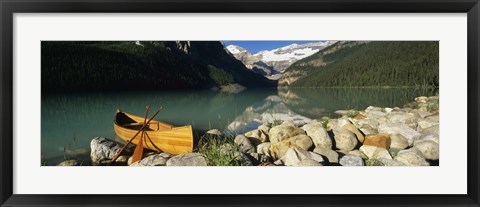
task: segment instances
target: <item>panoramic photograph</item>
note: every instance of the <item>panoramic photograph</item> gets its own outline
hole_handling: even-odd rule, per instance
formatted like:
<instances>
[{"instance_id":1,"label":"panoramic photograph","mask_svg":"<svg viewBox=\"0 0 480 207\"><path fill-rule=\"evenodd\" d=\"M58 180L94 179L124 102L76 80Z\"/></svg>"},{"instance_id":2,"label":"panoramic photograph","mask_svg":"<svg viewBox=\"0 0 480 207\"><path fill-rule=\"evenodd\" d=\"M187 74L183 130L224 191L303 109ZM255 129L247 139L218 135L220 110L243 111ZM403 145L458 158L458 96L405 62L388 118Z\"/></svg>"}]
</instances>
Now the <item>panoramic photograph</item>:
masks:
<instances>
[{"instance_id":1,"label":"panoramic photograph","mask_svg":"<svg viewBox=\"0 0 480 207\"><path fill-rule=\"evenodd\" d=\"M275 166L280 167L295 166L316 167L339 166L387 166L397 167L420 166L439 166L439 41L345 41L327 40L257 41L221 40L217 41L41 41L41 166L166 166Z\"/></svg>"}]
</instances>

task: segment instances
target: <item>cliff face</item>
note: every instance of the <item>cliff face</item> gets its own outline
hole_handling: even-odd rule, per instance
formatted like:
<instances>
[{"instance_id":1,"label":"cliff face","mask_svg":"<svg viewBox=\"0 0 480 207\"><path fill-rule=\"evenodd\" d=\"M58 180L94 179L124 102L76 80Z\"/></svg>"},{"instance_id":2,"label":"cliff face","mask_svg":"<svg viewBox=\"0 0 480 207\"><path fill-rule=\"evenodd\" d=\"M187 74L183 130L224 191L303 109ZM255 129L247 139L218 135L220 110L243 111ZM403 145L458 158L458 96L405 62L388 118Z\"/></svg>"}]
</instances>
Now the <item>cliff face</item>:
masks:
<instances>
[{"instance_id":1,"label":"cliff face","mask_svg":"<svg viewBox=\"0 0 480 207\"><path fill-rule=\"evenodd\" d=\"M122 42L42 42L42 92L81 91L88 90L100 91L105 90L168 89L191 88L208 88L236 83L248 87L275 87L276 83L254 73L224 50L223 46L220 42L210 41L174 41Z\"/></svg>"}]
</instances>

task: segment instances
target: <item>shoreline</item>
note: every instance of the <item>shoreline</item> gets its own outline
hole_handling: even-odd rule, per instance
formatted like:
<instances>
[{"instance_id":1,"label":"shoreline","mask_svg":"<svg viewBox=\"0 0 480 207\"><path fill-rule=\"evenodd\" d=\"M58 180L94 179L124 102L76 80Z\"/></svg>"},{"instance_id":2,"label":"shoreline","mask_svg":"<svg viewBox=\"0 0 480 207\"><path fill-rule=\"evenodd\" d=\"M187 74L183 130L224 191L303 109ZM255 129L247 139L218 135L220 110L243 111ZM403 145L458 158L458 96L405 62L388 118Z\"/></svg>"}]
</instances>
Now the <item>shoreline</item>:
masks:
<instances>
[{"instance_id":1,"label":"shoreline","mask_svg":"<svg viewBox=\"0 0 480 207\"><path fill-rule=\"evenodd\" d=\"M339 110L335 112L340 118L325 117L321 119L312 120L303 124L296 124L290 120L274 120L270 122L264 123L245 133L238 134L231 138L226 138L225 131L213 129L202 135L202 143L193 152L179 155L157 152L145 152L143 159L135 163L129 163L129 158L133 150L120 157L113 165L148 166L208 166L212 165L231 166L374 166L418 166L439 165L438 153L439 149L439 125L438 96L430 97L417 97L414 102L407 103L403 108L384 108L371 106L363 110ZM92 165L105 165L117 149L123 145L111 139L97 137L92 140L90 155ZM80 165L79 161L67 160L59 164L63 166L71 166ZM104 146L113 146L109 148Z\"/></svg>"}]
</instances>

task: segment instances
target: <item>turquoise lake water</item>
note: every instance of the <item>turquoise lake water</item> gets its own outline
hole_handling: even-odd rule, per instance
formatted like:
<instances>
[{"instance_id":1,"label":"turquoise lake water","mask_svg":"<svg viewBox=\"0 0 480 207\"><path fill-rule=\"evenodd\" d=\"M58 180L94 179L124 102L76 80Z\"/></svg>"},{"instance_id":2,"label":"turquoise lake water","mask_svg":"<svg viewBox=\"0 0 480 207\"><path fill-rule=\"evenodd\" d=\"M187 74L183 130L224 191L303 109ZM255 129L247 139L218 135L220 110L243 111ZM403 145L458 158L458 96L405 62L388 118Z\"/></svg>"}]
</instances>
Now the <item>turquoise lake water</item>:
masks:
<instances>
[{"instance_id":1,"label":"turquoise lake water","mask_svg":"<svg viewBox=\"0 0 480 207\"><path fill-rule=\"evenodd\" d=\"M65 159L88 159L90 139L100 136L116 139L113 127L113 117L117 108L127 112L141 116L145 115L145 105L150 104L150 116L163 104L163 109L155 119L175 125L184 125L191 124L198 134L213 128L224 130L233 122L247 124L253 121L263 121L270 118L295 117L302 119L314 119L326 116L334 116L333 111L344 109L364 109L369 106L400 107L409 102L413 101L414 97L436 95L439 90L430 90L409 88L369 89L330 89L294 89L277 91L272 89L249 89L236 94L221 93L208 90L175 90L169 91L86 93L56 94L43 95L41 102L41 137L42 165L55 165Z\"/></svg>"}]
</instances>

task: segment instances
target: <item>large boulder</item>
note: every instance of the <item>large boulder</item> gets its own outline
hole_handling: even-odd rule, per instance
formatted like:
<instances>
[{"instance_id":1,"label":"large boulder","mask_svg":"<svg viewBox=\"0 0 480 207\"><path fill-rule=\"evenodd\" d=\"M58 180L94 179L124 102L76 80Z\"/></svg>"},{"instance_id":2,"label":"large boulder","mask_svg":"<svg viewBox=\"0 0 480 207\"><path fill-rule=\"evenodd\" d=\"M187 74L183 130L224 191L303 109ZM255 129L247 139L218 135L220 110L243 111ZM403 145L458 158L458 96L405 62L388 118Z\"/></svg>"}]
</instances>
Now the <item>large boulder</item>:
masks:
<instances>
[{"instance_id":1,"label":"large boulder","mask_svg":"<svg viewBox=\"0 0 480 207\"><path fill-rule=\"evenodd\" d=\"M395 160L404 164L408 166L429 166L429 164L425 159L420 151L414 147L409 149L400 151L397 155L394 160Z\"/></svg>"},{"instance_id":2,"label":"large boulder","mask_svg":"<svg viewBox=\"0 0 480 207\"><path fill-rule=\"evenodd\" d=\"M270 150L270 152L273 157L278 159L283 157L289 148L296 147L298 147L304 150L308 150L312 148L313 144L313 143L309 136L302 134L287 139L277 143L271 145Z\"/></svg>"},{"instance_id":3,"label":"large boulder","mask_svg":"<svg viewBox=\"0 0 480 207\"><path fill-rule=\"evenodd\" d=\"M258 129L254 129L256 130L253 130L244 134L246 137L251 138L257 139L261 142L268 142L268 134L264 132L265 131Z\"/></svg>"},{"instance_id":4,"label":"large boulder","mask_svg":"<svg viewBox=\"0 0 480 207\"><path fill-rule=\"evenodd\" d=\"M413 129L416 129L417 125L417 119L415 115L411 113L399 112L394 112L387 115L388 120L389 118L390 123L396 124L399 123L404 124L408 126Z\"/></svg>"},{"instance_id":5,"label":"large boulder","mask_svg":"<svg viewBox=\"0 0 480 207\"><path fill-rule=\"evenodd\" d=\"M302 160L299 164L298 162L298 166L323 166L322 164L316 161L309 159L305 160Z\"/></svg>"},{"instance_id":6,"label":"large boulder","mask_svg":"<svg viewBox=\"0 0 480 207\"><path fill-rule=\"evenodd\" d=\"M234 141L239 147L240 152L245 153L254 153L255 151L255 146L251 143L250 139L243 135L239 135L235 137Z\"/></svg>"},{"instance_id":7,"label":"large boulder","mask_svg":"<svg viewBox=\"0 0 480 207\"><path fill-rule=\"evenodd\" d=\"M258 145L257 146L257 153L265 155L269 157L273 157L270 152L270 148L272 144L269 142L264 142L266 143L262 143Z\"/></svg>"},{"instance_id":8,"label":"large boulder","mask_svg":"<svg viewBox=\"0 0 480 207\"><path fill-rule=\"evenodd\" d=\"M187 154L183 154L177 155L169 159L166 163L167 166L207 166L207 164L206 160L201 154L197 153L185 153Z\"/></svg>"},{"instance_id":9,"label":"large boulder","mask_svg":"<svg viewBox=\"0 0 480 207\"><path fill-rule=\"evenodd\" d=\"M384 166L405 166L405 164L403 164L403 163L393 159L379 159L379 161L383 163Z\"/></svg>"},{"instance_id":10,"label":"large boulder","mask_svg":"<svg viewBox=\"0 0 480 207\"><path fill-rule=\"evenodd\" d=\"M280 124L282 125L275 126L270 129L269 134L269 138L271 143L274 144L294 136L302 134L306 134L304 130L292 125L288 124Z\"/></svg>"},{"instance_id":11,"label":"large boulder","mask_svg":"<svg viewBox=\"0 0 480 207\"><path fill-rule=\"evenodd\" d=\"M282 157L283 163L287 166L299 166L301 162L306 160L310 160L318 162L323 162L323 158L319 155L311 152L309 152L298 147L294 147L289 149L288 149L283 158Z\"/></svg>"},{"instance_id":12,"label":"large boulder","mask_svg":"<svg viewBox=\"0 0 480 207\"><path fill-rule=\"evenodd\" d=\"M390 148L401 149L405 149L410 146L408 140L401 135L399 134L394 134L390 136L389 136L391 140L390 147Z\"/></svg>"},{"instance_id":13,"label":"large boulder","mask_svg":"<svg viewBox=\"0 0 480 207\"><path fill-rule=\"evenodd\" d=\"M356 126L350 123L343 125L342 128L351 132L355 134L358 140L358 141L363 142L364 142L364 137L362 133L360 132Z\"/></svg>"},{"instance_id":14,"label":"large boulder","mask_svg":"<svg viewBox=\"0 0 480 207\"><path fill-rule=\"evenodd\" d=\"M352 119L352 120L356 127L366 135L370 134L374 134L378 133L378 131L379 121L375 119L370 118L367 118L363 119Z\"/></svg>"},{"instance_id":15,"label":"large boulder","mask_svg":"<svg viewBox=\"0 0 480 207\"><path fill-rule=\"evenodd\" d=\"M339 159L339 154L335 151L329 148L316 147L313 152L321 155L327 158L329 163L337 163L339 162L338 157Z\"/></svg>"},{"instance_id":16,"label":"large boulder","mask_svg":"<svg viewBox=\"0 0 480 207\"><path fill-rule=\"evenodd\" d=\"M302 128L306 133L309 137L310 136L313 142L316 147L327 148L332 148L332 141L328 134L326 130L323 126L322 123L316 120L313 120L313 121L303 126Z\"/></svg>"},{"instance_id":17,"label":"large boulder","mask_svg":"<svg viewBox=\"0 0 480 207\"><path fill-rule=\"evenodd\" d=\"M300 134L300 135L295 136L288 139L287 139L291 144L293 146L297 146L305 150L308 150L312 148L313 147L313 143L312 139L308 136L304 134Z\"/></svg>"},{"instance_id":18,"label":"large boulder","mask_svg":"<svg viewBox=\"0 0 480 207\"><path fill-rule=\"evenodd\" d=\"M362 146L361 146L359 150L363 153L370 159L377 159L375 160L384 159L392 159L392 158L388 150L384 148L379 148L374 146L364 145Z\"/></svg>"},{"instance_id":19,"label":"large boulder","mask_svg":"<svg viewBox=\"0 0 480 207\"><path fill-rule=\"evenodd\" d=\"M156 154L150 155L137 162L134 163L130 166L165 166L169 158L173 156L172 155L167 153L159 153L161 154Z\"/></svg>"},{"instance_id":20,"label":"large boulder","mask_svg":"<svg viewBox=\"0 0 480 207\"><path fill-rule=\"evenodd\" d=\"M346 155L341 158L340 159L339 163L343 166L364 166L364 163L362 158L357 156L351 155Z\"/></svg>"},{"instance_id":21,"label":"large boulder","mask_svg":"<svg viewBox=\"0 0 480 207\"><path fill-rule=\"evenodd\" d=\"M414 147L418 149L426 159L434 160L438 160L439 158L439 143L431 140L418 140L414 142Z\"/></svg>"},{"instance_id":22,"label":"large boulder","mask_svg":"<svg viewBox=\"0 0 480 207\"><path fill-rule=\"evenodd\" d=\"M335 147L343 151L349 151L353 150L356 146L358 142L357 137L356 139L355 134L347 130L343 129L339 129L335 130L334 128L334 131Z\"/></svg>"},{"instance_id":23,"label":"large boulder","mask_svg":"<svg viewBox=\"0 0 480 207\"><path fill-rule=\"evenodd\" d=\"M419 139L421 136L421 134L415 130L411 128L405 124L399 123L384 123L379 125L379 133L385 133L391 135L395 134L399 134L401 135L408 140L409 146L412 146L414 141Z\"/></svg>"},{"instance_id":24,"label":"large boulder","mask_svg":"<svg viewBox=\"0 0 480 207\"><path fill-rule=\"evenodd\" d=\"M109 163L110 160L121 150L122 146L118 143L113 140L103 137L96 137L91 140L90 146L91 150L90 156L91 156L92 165L100 165Z\"/></svg>"}]
</instances>

